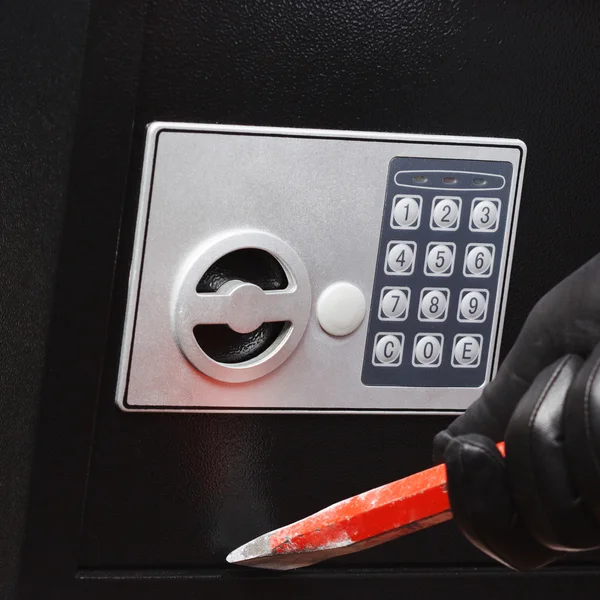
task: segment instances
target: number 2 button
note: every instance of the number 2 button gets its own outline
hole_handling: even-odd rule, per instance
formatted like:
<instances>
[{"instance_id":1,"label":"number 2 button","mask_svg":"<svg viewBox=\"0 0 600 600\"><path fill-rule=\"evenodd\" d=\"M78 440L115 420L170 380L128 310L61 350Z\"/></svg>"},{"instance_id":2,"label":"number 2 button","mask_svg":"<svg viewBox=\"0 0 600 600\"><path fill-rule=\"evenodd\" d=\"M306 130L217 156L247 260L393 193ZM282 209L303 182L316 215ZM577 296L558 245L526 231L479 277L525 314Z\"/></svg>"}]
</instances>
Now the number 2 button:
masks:
<instances>
[{"instance_id":1,"label":"number 2 button","mask_svg":"<svg viewBox=\"0 0 600 600\"><path fill-rule=\"evenodd\" d=\"M416 251L416 242L393 241L388 244L386 257L385 272L394 275L411 275L414 269L414 263Z\"/></svg>"},{"instance_id":2,"label":"number 2 button","mask_svg":"<svg viewBox=\"0 0 600 600\"><path fill-rule=\"evenodd\" d=\"M430 225L431 229L456 230L459 226L461 207L462 201L460 197L445 197L442 196L433 198L433 205L431 215L431 220Z\"/></svg>"},{"instance_id":3,"label":"number 2 button","mask_svg":"<svg viewBox=\"0 0 600 600\"><path fill-rule=\"evenodd\" d=\"M434 276L447 277L451 275L453 271L456 247L454 243L450 242L441 243L437 242L431 242L427 245L426 252L426 257L424 267L424 271L426 275Z\"/></svg>"}]
</instances>

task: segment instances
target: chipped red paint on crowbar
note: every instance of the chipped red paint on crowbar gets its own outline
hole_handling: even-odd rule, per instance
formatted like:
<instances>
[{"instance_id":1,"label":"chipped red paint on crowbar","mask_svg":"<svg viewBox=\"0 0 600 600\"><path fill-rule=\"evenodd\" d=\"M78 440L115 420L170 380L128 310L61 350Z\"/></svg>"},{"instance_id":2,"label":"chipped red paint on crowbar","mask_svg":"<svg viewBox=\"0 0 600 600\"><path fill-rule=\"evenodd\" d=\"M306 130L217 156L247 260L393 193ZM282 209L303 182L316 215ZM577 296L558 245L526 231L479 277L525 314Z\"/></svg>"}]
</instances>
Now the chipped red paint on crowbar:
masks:
<instances>
[{"instance_id":1,"label":"chipped red paint on crowbar","mask_svg":"<svg viewBox=\"0 0 600 600\"><path fill-rule=\"evenodd\" d=\"M446 486L446 470L444 464L434 467L334 504L306 518L262 536L231 553L227 560L266 568L287 569L308 565L335 556L355 552L442 522L452 518ZM499 443L498 447L504 455L504 443Z\"/></svg>"}]
</instances>

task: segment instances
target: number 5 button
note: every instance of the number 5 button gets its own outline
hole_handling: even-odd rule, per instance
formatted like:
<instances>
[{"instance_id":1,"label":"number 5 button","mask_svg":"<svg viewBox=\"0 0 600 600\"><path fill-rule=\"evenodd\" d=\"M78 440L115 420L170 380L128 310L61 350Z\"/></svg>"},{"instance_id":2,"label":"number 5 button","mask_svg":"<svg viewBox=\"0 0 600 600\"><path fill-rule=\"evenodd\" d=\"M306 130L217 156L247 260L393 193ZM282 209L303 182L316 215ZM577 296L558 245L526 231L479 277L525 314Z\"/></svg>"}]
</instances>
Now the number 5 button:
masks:
<instances>
[{"instance_id":1,"label":"number 5 button","mask_svg":"<svg viewBox=\"0 0 600 600\"><path fill-rule=\"evenodd\" d=\"M494 245L490 244L468 244L466 248L464 265L463 270L463 274L468 277L477 277L481 278L488 277L492 274L495 249Z\"/></svg>"},{"instance_id":2,"label":"number 5 button","mask_svg":"<svg viewBox=\"0 0 600 600\"><path fill-rule=\"evenodd\" d=\"M447 277L451 275L453 271L456 247L455 243L449 242L431 242L427 245L424 271L426 275L435 276Z\"/></svg>"},{"instance_id":3,"label":"number 5 button","mask_svg":"<svg viewBox=\"0 0 600 600\"><path fill-rule=\"evenodd\" d=\"M463 289L460 294L457 319L461 322L468 322L477 323L485 321L487 313L489 294L488 290L482 289Z\"/></svg>"},{"instance_id":4,"label":"number 5 button","mask_svg":"<svg viewBox=\"0 0 600 600\"><path fill-rule=\"evenodd\" d=\"M416 251L416 242L394 241L388 244L386 256L385 272L389 274L398 275L411 275L414 269L414 262Z\"/></svg>"}]
</instances>

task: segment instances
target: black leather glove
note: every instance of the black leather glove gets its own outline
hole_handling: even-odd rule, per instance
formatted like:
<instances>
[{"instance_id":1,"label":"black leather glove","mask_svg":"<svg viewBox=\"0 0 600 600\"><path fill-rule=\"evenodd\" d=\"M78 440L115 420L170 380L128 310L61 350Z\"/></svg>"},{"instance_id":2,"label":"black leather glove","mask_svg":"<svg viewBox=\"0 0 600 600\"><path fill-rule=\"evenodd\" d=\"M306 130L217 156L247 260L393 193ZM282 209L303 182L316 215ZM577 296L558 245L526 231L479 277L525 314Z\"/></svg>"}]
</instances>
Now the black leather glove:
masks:
<instances>
[{"instance_id":1,"label":"black leather glove","mask_svg":"<svg viewBox=\"0 0 600 600\"><path fill-rule=\"evenodd\" d=\"M494 380L487 385L479 400L434 439L434 459L447 465L450 503L457 524L467 538L484 552L510 567L520 570L530 570L545 565L566 552L589 550L600 545L600 260L598 255L556 286L537 303ZM502 458L494 444L504 439L506 443L506 459Z\"/></svg>"}]
</instances>

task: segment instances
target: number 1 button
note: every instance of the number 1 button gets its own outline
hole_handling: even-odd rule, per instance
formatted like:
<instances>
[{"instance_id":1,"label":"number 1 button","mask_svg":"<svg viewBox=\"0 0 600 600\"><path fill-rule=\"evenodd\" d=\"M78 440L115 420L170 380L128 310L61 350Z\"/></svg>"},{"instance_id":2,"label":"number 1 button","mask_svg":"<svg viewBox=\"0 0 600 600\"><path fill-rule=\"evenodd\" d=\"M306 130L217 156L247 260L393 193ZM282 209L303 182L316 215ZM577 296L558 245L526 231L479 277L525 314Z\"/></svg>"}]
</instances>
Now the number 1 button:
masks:
<instances>
[{"instance_id":1,"label":"number 1 button","mask_svg":"<svg viewBox=\"0 0 600 600\"><path fill-rule=\"evenodd\" d=\"M385 272L394 275L411 275L414 269L414 262L416 250L416 246L415 242L407 242L393 241L388 244L386 257Z\"/></svg>"}]
</instances>

